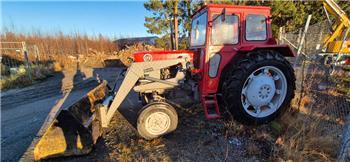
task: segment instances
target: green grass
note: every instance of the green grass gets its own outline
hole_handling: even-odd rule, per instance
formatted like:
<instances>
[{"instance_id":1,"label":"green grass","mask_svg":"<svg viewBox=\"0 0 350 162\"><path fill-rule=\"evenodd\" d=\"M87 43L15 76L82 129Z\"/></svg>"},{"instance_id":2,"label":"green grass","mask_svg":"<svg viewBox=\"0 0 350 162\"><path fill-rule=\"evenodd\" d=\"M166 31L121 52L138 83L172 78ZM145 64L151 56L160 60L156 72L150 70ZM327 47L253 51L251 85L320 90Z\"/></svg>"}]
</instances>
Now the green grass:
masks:
<instances>
[{"instance_id":1,"label":"green grass","mask_svg":"<svg viewBox=\"0 0 350 162\"><path fill-rule=\"evenodd\" d=\"M339 92L346 94L349 99L350 99L350 85L349 87L350 83L350 78L348 77L344 77L346 78L341 78L339 83L337 85L337 87L336 87Z\"/></svg>"},{"instance_id":2,"label":"green grass","mask_svg":"<svg viewBox=\"0 0 350 162\"><path fill-rule=\"evenodd\" d=\"M344 65L342 68L347 71L350 71L350 65Z\"/></svg>"}]
</instances>

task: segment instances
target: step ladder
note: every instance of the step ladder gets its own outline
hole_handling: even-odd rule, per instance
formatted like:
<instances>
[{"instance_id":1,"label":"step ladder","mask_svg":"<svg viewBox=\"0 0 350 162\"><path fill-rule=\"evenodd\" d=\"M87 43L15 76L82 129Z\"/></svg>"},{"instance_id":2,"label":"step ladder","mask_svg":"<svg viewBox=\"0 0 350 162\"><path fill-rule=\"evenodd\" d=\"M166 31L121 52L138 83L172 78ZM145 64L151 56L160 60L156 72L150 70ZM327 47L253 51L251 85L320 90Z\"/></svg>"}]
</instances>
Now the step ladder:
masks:
<instances>
[{"instance_id":1,"label":"step ladder","mask_svg":"<svg viewBox=\"0 0 350 162\"><path fill-rule=\"evenodd\" d=\"M218 104L216 95L205 95L207 96L202 96L202 107L203 105L205 115L207 119L212 119L219 118L221 117Z\"/></svg>"}]
</instances>

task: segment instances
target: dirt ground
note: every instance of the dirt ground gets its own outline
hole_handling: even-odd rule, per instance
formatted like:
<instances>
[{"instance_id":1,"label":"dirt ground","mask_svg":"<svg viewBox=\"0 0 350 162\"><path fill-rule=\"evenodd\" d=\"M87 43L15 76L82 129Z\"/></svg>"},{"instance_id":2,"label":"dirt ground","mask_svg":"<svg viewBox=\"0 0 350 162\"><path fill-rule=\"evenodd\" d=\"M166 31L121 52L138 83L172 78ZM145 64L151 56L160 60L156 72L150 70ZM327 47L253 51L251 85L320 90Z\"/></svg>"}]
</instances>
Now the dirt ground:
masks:
<instances>
[{"instance_id":1,"label":"dirt ground","mask_svg":"<svg viewBox=\"0 0 350 162\"><path fill-rule=\"evenodd\" d=\"M137 94L131 92L120 108L120 112L115 115L110 128L105 131L105 135L99 140L95 148L89 155L76 157L54 159L53 161L100 161L129 160L136 159L140 160L193 161L210 161L225 160L234 161L249 160L253 161L258 159L255 155L247 154L247 150L244 146L250 144L249 137L242 136L238 137L231 136L226 130L230 123L223 119L215 120L206 120L201 108L197 106L185 107L178 106L179 120L179 124L176 131L164 137L150 141L147 141L139 137L135 128L138 110L141 106L137 99ZM2 126L1 147L2 161L18 161L21 157L21 161L30 161L32 157L22 155L27 150L50 110L62 101L63 96L67 93L70 93L68 98L63 102L63 107L72 103L98 84L96 81L90 78L99 77L113 83L121 69L113 68L106 68L104 69L86 69L66 71L61 74L57 74L46 81L36 85L19 90L12 90L2 93L1 121ZM253 148L254 154L259 154L260 148L266 146L262 144ZM262 148L262 150L269 150L269 148ZM117 82L120 84L122 78ZM241 127L235 123L235 126Z\"/></svg>"},{"instance_id":2,"label":"dirt ground","mask_svg":"<svg viewBox=\"0 0 350 162\"><path fill-rule=\"evenodd\" d=\"M179 125L175 132L158 139L147 141L139 137L135 128L137 113L141 107L136 93L130 93L114 117L110 125L111 127L105 130L103 137L99 139L92 152L88 155L72 157L52 159L48 161L163 161L269 161L278 159L277 155L279 150L276 144L281 134L286 130L281 121L277 120L265 125L257 126L244 126L234 121L228 113L224 113L224 119L209 120L205 119L203 111L200 106L196 105L183 107L178 104L177 111L179 115ZM29 146L35 136L50 110L58 104L62 102L64 96L69 92L69 97L64 100L62 106L69 105L98 84L93 78L97 78L106 79L112 85L121 69L115 68L104 68L100 69L82 68L79 70L66 71L61 74L57 74L46 81L36 85L19 90L13 90L1 93L1 117L1 147L2 161L30 161L33 159L27 154L23 155L26 151L30 150ZM122 77L116 82L120 85Z\"/></svg>"},{"instance_id":3,"label":"dirt ground","mask_svg":"<svg viewBox=\"0 0 350 162\"><path fill-rule=\"evenodd\" d=\"M53 77L49 78L45 81L35 85L21 89L16 89L2 92L1 97L1 161L16 161L20 158L32 141L51 109L61 102L63 107L70 104L81 97L99 83L92 78L95 76L105 76L105 79L112 81L115 76L116 76L119 69L110 69L84 69L80 71L74 70L75 69L65 71L61 73L56 73ZM63 97L68 93L69 93L68 97L63 101Z\"/></svg>"}]
</instances>

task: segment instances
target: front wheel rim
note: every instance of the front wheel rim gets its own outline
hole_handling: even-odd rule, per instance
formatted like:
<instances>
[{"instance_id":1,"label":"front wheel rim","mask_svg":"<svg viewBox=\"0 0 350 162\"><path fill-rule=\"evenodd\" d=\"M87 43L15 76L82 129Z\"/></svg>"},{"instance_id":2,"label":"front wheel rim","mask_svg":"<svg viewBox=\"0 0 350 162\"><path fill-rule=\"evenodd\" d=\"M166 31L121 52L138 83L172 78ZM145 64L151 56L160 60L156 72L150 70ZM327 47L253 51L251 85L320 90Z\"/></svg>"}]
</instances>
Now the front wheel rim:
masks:
<instances>
[{"instance_id":1,"label":"front wheel rim","mask_svg":"<svg viewBox=\"0 0 350 162\"><path fill-rule=\"evenodd\" d=\"M261 118L266 117L276 112L280 107L284 101L287 93L287 81L285 76L283 72L279 69L273 66L264 66L259 68L250 74L244 83L241 93L241 102L244 109L248 114L256 118Z\"/></svg>"},{"instance_id":2,"label":"front wheel rim","mask_svg":"<svg viewBox=\"0 0 350 162\"><path fill-rule=\"evenodd\" d=\"M153 135L160 135L166 132L170 127L171 120L168 114L167 114L163 112L155 112L148 116L145 121L145 128L147 132Z\"/></svg>"}]
</instances>

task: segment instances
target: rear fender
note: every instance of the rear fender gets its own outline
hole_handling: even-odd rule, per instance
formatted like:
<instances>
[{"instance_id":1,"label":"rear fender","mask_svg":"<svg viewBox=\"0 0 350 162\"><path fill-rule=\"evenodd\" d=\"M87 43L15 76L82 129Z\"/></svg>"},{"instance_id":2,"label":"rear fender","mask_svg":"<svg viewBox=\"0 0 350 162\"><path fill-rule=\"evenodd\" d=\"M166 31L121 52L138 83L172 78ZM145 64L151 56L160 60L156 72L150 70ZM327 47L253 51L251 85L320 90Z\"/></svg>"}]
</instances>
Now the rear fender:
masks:
<instances>
[{"instance_id":1,"label":"rear fender","mask_svg":"<svg viewBox=\"0 0 350 162\"><path fill-rule=\"evenodd\" d=\"M281 44L283 45L274 45L258 46L244 46L239 49L239 50L241 53L245 53L250 52L256 50L274 50L278 52L284 56L287 57L295 57L296 55L294 51L287 45L285 44Z\"/></svg>"},{"instance_id":2,"label":"rear fender","mask_svg":"<svg viewBox=\"0 0 350 162\"><path fill-rule=\"evenodd\" d=\"M223 74L228 74L224 72L228 70L232 67L232 66L246 54L252 51L259 50L274 50L278 52L284 56L285 57L294 57L296 56L293 50L287 45L283 44L284 45L269 45L255 46L257 45L242 46L237 50L237 54L233 57L229 64L227 64L224 68L221 73L222 74L221 77L218 89L219 89L219 92L222 88L222 82L226 76Z\"/></svg>"}]
</instances>

